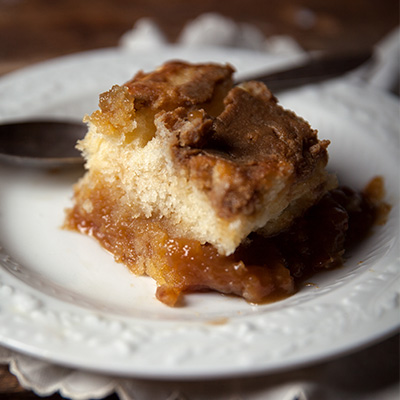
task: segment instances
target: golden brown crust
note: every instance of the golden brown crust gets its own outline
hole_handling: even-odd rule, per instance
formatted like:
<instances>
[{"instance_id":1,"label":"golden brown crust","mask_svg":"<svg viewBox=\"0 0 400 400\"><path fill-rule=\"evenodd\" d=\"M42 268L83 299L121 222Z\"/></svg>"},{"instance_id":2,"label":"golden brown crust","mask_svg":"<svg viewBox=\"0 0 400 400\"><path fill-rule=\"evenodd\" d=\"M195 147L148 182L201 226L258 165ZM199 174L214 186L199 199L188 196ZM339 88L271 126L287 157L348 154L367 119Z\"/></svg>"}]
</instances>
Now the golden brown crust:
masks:
<instances>
[{"instance_id":1,"label":"golden brown crust","mask_svg":"<svg viewBox=\"0 0 400 400\"><path fill-rule=\"evenodd\" d=\"M121 86L115 85L108 91L101 94L99 104L100 110L95 111L90 117L86 117L86 122L92 122L102 134L118 137L122 137L126 141L136 140L142 147L155 136L154 118L157 113L169 111L181 107L194 110L203 109L213 116L218 115L223 109L223 100L232 85L233 68L228 65L206 64L194 65L176 61L166 63L151 73L138 72L133 79Z\"/></svg>"},{"instance_id":2,"label":"golden brown crust","mask_svg":"<svg viewBox=\"0 0 400 400\"><path fill-rule=\"evenodd\" d=\"M152 72L148 73L141 72L137 73L133 79L124 85L135 98L135 106L138 110L143 107L148 107L155 110L170 110L181 106L188 107L212 101L218 85L228 86L232 86L232 80L233 68L228 65L205 64L199 65L193 65L178 61L171 61Z\"/></svg>"},{"instance_id":3,"label":"golden brown crust","mask_svg":"<svg viewBox=\"0 0 400 400\"><path fill-rule=\"evenodd\" d=\"M305 180L318 170L324 168L328 159L327 151L328 141L319 141L316 132L302 119L278 105L276 99L262 83L250 82L230 90L225 99L225 110L213 120L202 111L195 112L181 108L168 112L161 117L166 127L171 133L174 160L180 168L186 168L191 180L196 182L197 186L208 194L220 217L229 218L238 214L252 215L262 207L265 192L273 190L277 180L285 180L287 185L298 184L300 180Z\"/></svg>"}]
</instances>

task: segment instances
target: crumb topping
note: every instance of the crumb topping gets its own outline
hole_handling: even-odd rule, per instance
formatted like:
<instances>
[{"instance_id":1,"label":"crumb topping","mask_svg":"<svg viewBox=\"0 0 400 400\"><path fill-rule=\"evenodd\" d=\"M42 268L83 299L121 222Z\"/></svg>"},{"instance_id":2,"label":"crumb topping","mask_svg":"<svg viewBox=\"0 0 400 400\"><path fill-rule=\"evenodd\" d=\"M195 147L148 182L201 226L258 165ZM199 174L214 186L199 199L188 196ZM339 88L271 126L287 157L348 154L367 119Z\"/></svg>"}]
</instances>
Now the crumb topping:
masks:
<instances>
[{"instance_id":1,"label":"crumb topping","mask_svg":"<svg viewBox=\"0 0 400 400\"><path fill-rule=\"evenodd\" d=\"M115 135L127 143L133 142L142 148L156 135L168 135L166 146L170 146L172 157L178 171L185 170L188 178L195 183L198 188L206 193L220 217L229 219L241 214L248 216L256 213L262 208L269 190L277 191L277 183L289 185L293 182L305 181L319 168L324 168L328 158L327 151L328 141L319 141L315 130L305 121L279 105L277 100L264 84L252 81L233 87L232 78L233 68L228 65L206 64L196 65L173 60L150 73L138 72L133 79L122 86L116 86L100 96L100 108L89 119L103 135Z\"/></svg>"},{"instance_id":2,"label":"crumb topping","mask_svg":"<svg viewBox=\"0 0 400 400\"><path fill-rule=\"evenodd\" d=\"M230 90L224 101L224 111L214 119L209 116L202 110L195 112L180 108L159 116L171 133L173 157L180 167L186 168L191 180L195 180L198 187L207 192L222 217L229 218L240 213L251 215L258 211L262 205L265 191L274 190L277 180L290 182L307 179L318 168L324 168L328 159L327 148L329 141L318 141L317 131L313 130L308 123L291 112L283 109L269 90L262 83L249 82Z\"/></svg>"},{"instance_id":3,"label":"crumb topping","mask_svg":"<svg viewBox=\"0 0 400 400\"><path fill-rule=\"evenodd\" d=\"M233 68L228 65L205 64L199 65L193 65L178 61L172 61L165 64L154 71L149 73L145 73L141 71L135 75L133 79L124 85L135 98L137 108L147 107L158 111L162 110L167 111L181 106L188 107L205 103L212 101L219 91L226 92L226 88L232 86L232 80Z\"/></svg>"}]
</instances>

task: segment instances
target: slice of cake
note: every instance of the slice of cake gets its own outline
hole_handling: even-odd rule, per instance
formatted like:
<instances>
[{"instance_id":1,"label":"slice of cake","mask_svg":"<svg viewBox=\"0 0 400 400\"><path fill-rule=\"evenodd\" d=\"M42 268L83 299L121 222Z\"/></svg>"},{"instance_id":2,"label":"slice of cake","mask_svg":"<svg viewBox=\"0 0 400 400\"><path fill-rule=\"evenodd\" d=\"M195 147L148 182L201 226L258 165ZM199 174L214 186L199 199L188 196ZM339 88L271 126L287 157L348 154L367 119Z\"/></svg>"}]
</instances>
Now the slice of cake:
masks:
<instances>
[{"instance_id":1,"label":"slice of cake","mask_svg":"<svg viewBox=\"0 0 400 400\"><path fill-rule=\"evenodd\" d=\"M253 81L233 86L233 68L228 65L206 64L195 65L182 62L169 62L150 73L139 72L132 80L121 86L116 86L100 96L100 109L85 119L90 127L87 135L78 145L86 160L87 173L75 186L74 205L68 212L66 226L96 237L102 245L136 274L147 274L158 282L157 297L167 304L174 305L182 292L210 289L239 295L252 302L259 302L271 295L287 295L294 291L293 279L279 251L267 241L256 245L262 238L274 237L287 229L328 191L336 185L336 180L326 173L328 141L320 141L307 122L290 111L283 109L264 84ZM253 260L255 246L262 262Z\"/></svg>"}]
</instances>

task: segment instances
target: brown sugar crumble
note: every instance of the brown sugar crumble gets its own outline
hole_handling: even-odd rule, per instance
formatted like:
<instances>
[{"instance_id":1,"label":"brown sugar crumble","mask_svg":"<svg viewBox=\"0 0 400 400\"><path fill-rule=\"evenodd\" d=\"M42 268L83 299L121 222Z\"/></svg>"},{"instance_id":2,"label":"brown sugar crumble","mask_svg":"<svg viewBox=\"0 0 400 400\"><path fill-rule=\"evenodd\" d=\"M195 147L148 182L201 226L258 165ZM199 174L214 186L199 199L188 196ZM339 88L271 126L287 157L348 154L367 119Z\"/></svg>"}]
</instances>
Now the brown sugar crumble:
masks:
<instances>
[{"instance_id":1,"label":"brown sugar crumble","mask_svg":"<svg viewBox=\"0 0 400 400\"><path fill-rule=\"evenodd\" d=\"M100 109L85 119L90 127L88 133L78 146L85 156L87 172L74 187L74 204L67 212L65 226L92 236L135 274L151 276L158 283L156 298L170 306L181 304L184 293L208 290L240 296L252 304L278 300L296 292L300 280L314 272L334 267L342 263L345 250L359 241L374 224L382 222L390 209L383 201L383 179L375 178L361 193L337 185L337 179L326 171L328 141L318 139L317 133L306 121L280 106L274 95L260 82L250 82L234 87L232 81L233 68L229 65L207 64L191 64L177 61L167 63L150 73L140 72L123 86L115 86L100 97Z\"/></svg>"}]
</instances>

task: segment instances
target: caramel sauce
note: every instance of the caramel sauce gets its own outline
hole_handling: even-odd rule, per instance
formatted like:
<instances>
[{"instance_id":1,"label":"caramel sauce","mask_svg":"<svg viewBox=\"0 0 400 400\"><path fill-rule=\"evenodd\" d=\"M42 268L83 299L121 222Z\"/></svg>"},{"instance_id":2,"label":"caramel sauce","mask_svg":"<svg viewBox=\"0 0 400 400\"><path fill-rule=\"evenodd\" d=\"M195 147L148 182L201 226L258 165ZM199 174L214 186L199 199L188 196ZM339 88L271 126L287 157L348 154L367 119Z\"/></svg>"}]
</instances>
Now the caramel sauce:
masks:
<instances>
[{"instance_id":1,"label":"caramel sauce","mask_svg":"<svg viewBox=\"0 0 400 400\"><path fill-rule=\"evenodd\" d=\"M257 253L257 259L252 260L253 254L245 254L239 251L230 256L221 256L212 245L201 245L198 241L181 239L169 239L166 245L165 258L167 262L161 267L161 272L166 282L158 288L156 295L159 300L167 304L173 305L178 300L174 296L183 292L210 289L223 293L240 295L248 301L256 303L274 294L288 295L294 292L294 285L289 271L283 264L274 247L268 246L263 251L267 258L261 256L261 251Z\"/></svg>"},{"instance_id":2,"label":"caramel sauce","mask_svg":"<svg viewBox=\"0 0 400 400\"><path fill-rule=\"evenodd\" d=\"M362 193L344 187L330 191L316 205L312 207L287 230L274 237L265 238L253 232L231 256L220 255L213 246L193 240L171 237L166 223L161 219L131 219L131 212L130 208L115 210L113 201L112 190L102 186L90 192L90 200L94 208L89 214L76 205L68 214L67 227L92 235L108 250L112 253L117 261L126 264L135 274L146 274L155 279L158 284L156 297L165 304L172 306L179 304L183 293L198 291L212 290L227 294L237 295L252 303L261 303L279 300L296 292L299 284L317 272L341 265L344 252L351 246L361 241L374 224L382 220L383 214L389 212L390 207L383 202L383 183L380 177L370 183Z\"/></svg>"}]
</instances>

